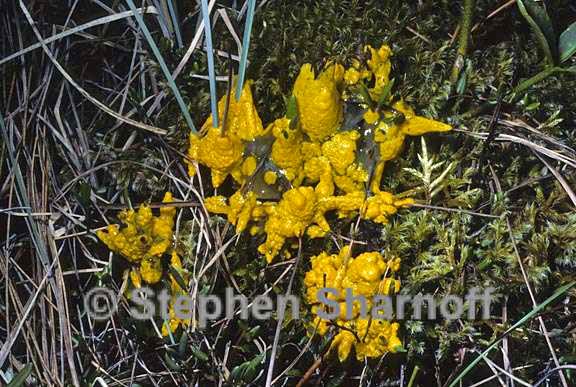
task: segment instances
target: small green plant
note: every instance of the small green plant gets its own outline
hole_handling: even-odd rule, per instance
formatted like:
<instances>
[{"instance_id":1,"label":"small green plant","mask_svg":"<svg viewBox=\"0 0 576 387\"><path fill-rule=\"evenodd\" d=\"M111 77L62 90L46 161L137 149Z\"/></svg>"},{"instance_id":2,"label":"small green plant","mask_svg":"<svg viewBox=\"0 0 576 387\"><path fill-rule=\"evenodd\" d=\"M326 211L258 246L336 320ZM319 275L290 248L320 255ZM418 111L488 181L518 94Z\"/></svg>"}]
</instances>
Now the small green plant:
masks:
<instances>
[{"instance_id":1,"label":"small green plant","mask_svg":"<svg viewBox=\"0 0 576 387\"><path fill-rule=\"evenodd\" d=\"M569 67L565 65L576 52L576 22L572 23L565 31L558 35L555 30L554 25L546 9L533 0L516 0L519 9L526 21L530 26L536 37L541 50L544 54L546 63L545 69L536 75L526 80L516 87L513 91L514 98L518 98L520 94L535 84L542 81L551 75L565 73L576 74L576 66Z\"/></svg>"}]
</instances>

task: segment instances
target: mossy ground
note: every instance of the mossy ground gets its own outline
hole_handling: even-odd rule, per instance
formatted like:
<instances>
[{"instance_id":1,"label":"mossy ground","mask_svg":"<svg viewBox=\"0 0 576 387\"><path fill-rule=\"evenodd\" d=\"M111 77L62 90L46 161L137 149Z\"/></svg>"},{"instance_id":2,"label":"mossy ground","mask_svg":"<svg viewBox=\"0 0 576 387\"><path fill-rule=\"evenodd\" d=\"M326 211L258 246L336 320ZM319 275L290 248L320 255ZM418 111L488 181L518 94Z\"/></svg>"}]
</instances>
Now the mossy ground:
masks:
<instances>
[{"instance_id":1,"label":"mossy ground","mask_svg":"<svg viewBox=\"0 0 576 387\"><path fill-rule=\"evenodd\" d=\"M334 358L326 359L309 381L325 386L405 385L416 366L420 367L414 386L443 385L502 332L533 309L527 282L538 304L576 276L576 214L567 190L552 172L553 167L569 187L575 187L574 167L564 160L575 160L576 78L571 74L553 76L531 88L517 103L503 102L501 120L493 129L497 135L509 135L488 143L474 134L488 132L495 102L524 80L543 70L542 55L531 31L514 5L487 19L500 2L478 0L471 49L457 88L448 81L456 53L455 34L462 9L457 1L399 1L289 1L271 0L257 10L254 25L247 77L254 80L253 93L264 124L284 114L295 76L303 63L323 64L329 58L344 60L366 45L390 44L394 51L392 78L396 79L394 92L415 107L418 113L453 124L457 131L408 140L403 156L387 165L383 186L394 193L412 191L420 206L402 211L383 227L362 222L358 235L349 235L350 222L334 220L334 239L305 241L294 289L302 295L301 278L310 265L307 259L323 249L334 250L341 234L369 243L356 249L380 249L402 258L401 284L405 293L464 294L470 287L495 287L499 296L489 321L402 321L402 337L406 352L361 363L352 358L342 365ZM67 204L83 215L83 221L65 225L71 234L103 226L102 210L112 222L116 211L94 198L95 194L115 205L159 200L166 189L187 194L187 201L197 199L178 179L187 179L182 154L186 152L188 131L174 101L169 99L150 117L139 104L143 98L168 87L145 80L129 88L126 111L135 109L133 119L171 130L164 138L118 124L85 101L78 109L78 119L63 112L69 122L77 122L84 139L71 132L72 148L84 149L92 161L75 161L69 149L53 134L44 145L58 184L50 186L46 198L63 198L55 189L65 187ZM231 385L262 385L269 358L262 355L272 345L277 321L231 321L180 337L166 347L146 323L136 323L121 313L116 322L122 333L102 330L97 345L88 334L75 333L77 361L87 386L103 374L96 364L115 378L129 380L130 373L150 375L138 384L198 382L204 386L224 378ZM242 235L201 281L200 291L217 294L232 284L246 294L284 293L290 277L286 271L292 261L267 266L255 249L261 241ZM108 88L122 89L124 80L106 74L111 63L115 73L127 75L134 39L124 37L125 24L111 25L97 42L77 42L79 47L62 46L75 55L66 59L66 68L95 98L109 99ZM505 355L516 377L534 383L549 374L549 385L560 385L550 351L538 320L534 319L506 337L506 344L489 356L500 367ZM305 321L286 318L282 327L276 371L289 369L279 384L293 386L327 349L329 337L308 339ZM203 267L221 236L229 240L234 234L221 218L183 210L178 233L188 268ZM561 301L547 308L541 316L560 364L572 364L576 359L574 290ZM206 73L205 54L196 50L178 83L198 127L209 114L208 82L191 76L195 73ZM2 98L4 119L23 101L9 97L11 81L21 79L20 69L25 68L29 82L38 85L45 76L46 57L36 51L33 61L4 65ZM98 282L117 288L122 281L123 261L116 256L99 276L74 275L65 277L71 311L81 304L81 293ZM89 257L106 261L109 255L89 232L78 243L64 246L72 260L60 260L64 271L94 267ZM65 1L32 5L45 37L50 34L49 24L64 24L70 7ZM576 10L570 0L550 1L549 11L559 32L576 20ZM176 66L184 51L174 48L154 30L170 69ZM485 361L465 378L467 386L495 375ZM214 32L216 45L223 50L236 46L221 22ZM52 113L62 79L56 74L46 102L39 111ZM137 347L141 363L122 363L123 343ZM97 17L94 5L81 4L75 20L79 24ZM35 136L43 133L36 125L19 146L33 154ZM25 46L36 41L31 31L20 16L22 27ZM32 189L40 190L31 159L27 173ZM183 28L184 41L191 41L195 24L189 21ZM28 350L23 340L13 349L20 362ZM27 232L18 218L9 225L12 234ZM208 223L213 231L199 247L203 231L198 222ZM180 13L195 21L190 4L180 4ZM229 61L220 57L217 62L219 73L226 74ZM145 64L160 72L144 45ZM493 106L481 114L468 114L487 102ZM104 42L120 43L127 51L114 51ZM27 122L21 111L10 117L11 122ZM564 372L570 384L576 384L574 370ZM78 327L83 317L74 315L69 322ZM2 203L8 204L8 190L2 191ZM106 162L86 177L77 176ZM16 52L18 45L13 42L4 46ZM207 183L202 188L208 196L213 189ZM224 82L218 84L220 95L226 91ZM9 152L3 139L2 154ZM23 256L34 256L22 247ZM117 109L119 101L108 102ZM445 176L433 184L449 168Z\"/></svg>"}]
</instances>

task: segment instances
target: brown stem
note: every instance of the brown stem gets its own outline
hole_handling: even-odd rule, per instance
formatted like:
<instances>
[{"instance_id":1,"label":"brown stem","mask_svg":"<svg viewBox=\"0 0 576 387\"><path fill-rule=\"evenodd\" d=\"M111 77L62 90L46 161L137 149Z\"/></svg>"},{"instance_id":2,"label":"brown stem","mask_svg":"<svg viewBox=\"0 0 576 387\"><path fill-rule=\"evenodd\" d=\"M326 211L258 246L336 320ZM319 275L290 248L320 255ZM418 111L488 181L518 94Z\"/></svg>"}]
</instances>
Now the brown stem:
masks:
<instances>
[{"instance_id":1,"label":"brown stem","mask_svg":"<svg viewBox=\"0 0 576 387\"><path fill-rule=\"evenodd\" d=\"M322 362L323 358L324 357L319 357L309 368L297 384L296 387L300 387L304 386L311 377L315 370L319 368Z\"/></svg>"}]
</instances>

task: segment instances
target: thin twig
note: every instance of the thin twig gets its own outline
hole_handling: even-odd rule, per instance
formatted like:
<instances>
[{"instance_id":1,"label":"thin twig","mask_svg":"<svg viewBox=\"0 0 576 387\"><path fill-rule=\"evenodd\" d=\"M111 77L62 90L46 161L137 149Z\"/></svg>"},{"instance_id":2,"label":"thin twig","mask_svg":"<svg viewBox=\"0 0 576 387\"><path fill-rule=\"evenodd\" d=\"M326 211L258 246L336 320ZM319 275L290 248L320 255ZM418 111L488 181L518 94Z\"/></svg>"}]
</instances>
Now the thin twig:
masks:
<instances>
[{"instance_id":1,"label":"thin twig","mask_svg":"<svg viewBox=\"0 0 576 387\"><path fill-rule=\"evenodd\" d=\"M278 318L273 344L270 356L270 360L267 372L266 381L266 387L271 387L272 382L274 367L281 329L285 315L285 310L286 304L284 307L280 308ZM296 260L293 267L293 272L290 278L289 284L285 294L285 298L291 294L292 288L301 258L302 254L302 237L300 237L298 241L298 251Z\"/></svg>"}]
</instances>

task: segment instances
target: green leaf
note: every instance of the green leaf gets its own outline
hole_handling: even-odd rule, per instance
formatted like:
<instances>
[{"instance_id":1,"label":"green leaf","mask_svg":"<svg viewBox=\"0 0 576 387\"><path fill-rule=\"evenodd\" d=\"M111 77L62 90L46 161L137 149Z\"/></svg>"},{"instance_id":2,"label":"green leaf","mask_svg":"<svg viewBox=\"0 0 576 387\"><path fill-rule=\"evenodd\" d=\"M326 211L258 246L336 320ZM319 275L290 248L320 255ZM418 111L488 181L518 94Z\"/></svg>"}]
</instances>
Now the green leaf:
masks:
<instances>
[{"instance_id":1,"label":"green leaf","mask_svg":"<svg viewBox=\"0 0 576 387\"><path fill-rule=\"evenodd\" d=\"M574 22L560 35L559 42L559 52L560 62L564 62L571 58L576 52L576 22Z\"/></svg>"},{"instance_id":2,"label":"green leaf","mask_svg":"<svg viewBox=\"0 0 576 387\"><path fill-rule=\"evenodd\" d=\"M248 340L251 341L257 336L261 329L261 327L259 326L255 326L255 327L249 330L246 334Z\"/></svg>"},{"instance_id":3,"label":"green leaf","mask_svg":"<svg viewBox=\"0 0 576 387\"><path fill-rule=\"evenodd\" d=\"M169 368L174 371L178 371L181 370L181 366L166 352L164 354L164 359L168 368Z\"/></svg>"},{"instance_id":4,"label":"green leaf","mask_svg":"<svg viewBox=\"0 0 576 387\"><path fill-rule=\"evenodd\" d=\"M183 332L180 338L178 349L178 356L181 358L183 358L185 354L188 342L188 335L185 333L187 332Z\"/></svg>"},{"instance_id":5,"label":"green leaf","mask_svg":"<svg viewBox=\"0 0 576 387\"><path fill-rule=\"evenodd\" d=\"M204 362L205 362L209 360L209 356L204 352L195 346L191 346L191 350L193 355L200 360Z\"/></svg>"},{"instance_id":6,"label":"green leaf","mask_svg":"<svg viewBox=\"0 0 576 387\"><path fill-rule=\"evenodd\" d=\"M182 277L179 271L174 266L170 265L169 264L168 270L169 268L169 273L171 274L178 285L183 289L187 289L188 286Z\"/></svg>"},{"instance_id":7,"label":"green leaf","mask_svg":"<svg viewBox=\"0 0 576 387\"><path fill-rule=\"evenodd\" d=\"M22 369L11 381L7 386L8 387L16 387L23 386L26 380L30 375L32 371L32 363L31 365L30 363L25 366Z\"/></svg>"},{"instance_id":8,"label":"green leaf","mask_svg":"<svg viewBox=\"0 0 576 387\"><path fill-rule=\"evenodd\" d=\"M378 102L378 107L380 107L384 105L388 102L393 87L395 82L395 79L391 79L386 85L382 92L382 94Z\"/></svg>"},{"instance_id":9,"label":"green leaf","mask_svg":"<svg viewBox=\"0 0 576 387\"><path fill-rule=\"evenodd\" d=\"M91 202L90 201L91 190L91 186L88 184L84 182L80 182L79 184L78 193L77 197L79 202L85 207L86 207L90 206Z\"/></svg>"},{"instance_id":10,"label":"green leaf","mask_svg":"<svg viewBox=\"0 0 576 387\"><path fill-rule=\"evenodd\" d=\"M286 117L291 120L297 117L298 111L296 98L293 94L287 101Z\"/></svg>"},{"instance_id":11,"label":"green leaf","mask_svg":"<svg viewBox=\"0 0 576 387\"><path fill-rule=\"evenodd\" d=\"M465 93L467 82L467 73L463 71L458 81L456 88L456 93L459 95L461 95Z\"/></svg>"},{"instance_id":12,"label":"green leaf","mask_svg":"<svg viewBox=\"0 0 576 387\"><path fill-rule=\"evenodd\" d=\"M240 382L240 381L247 382L251 381L256 375L258 370L261 369L262 361L264 357L264 354L259 354L252 359L241 364L237 366L232 370L231 374L231 378L233 381Z\"/></svg>"},{"instance_id":13,"label":"green leaf","mask_svg":"<svg viewBox=\"0 0 576 387\"><path fill-rule=\"evenodd\" d=\"M361 81L358 85L358 91L364 100L364 101L371 109L374 108L374 102L371 97L368 89Z\"/></svg>"},{"instance_id":14,"label":"green leaf","mask_svg":"<svg viewBox=\"0 0 576 387\"><path fill-rule=\"evenodd\" d=\"M556 64L557 52L557 40L551 20L545 8L538 5L532 0L516 0L520 11L536 35L538 42L546 57L550 65Z\"/></svg>"},{"instance_id":15,"label":"green leaf","mask_svg":"<svg viewBox=\"0 0 576 387\"><path fill-rule=\"evenodd\" d=\"M409 380L408 387L412 387L414 384L416 380L416 377L419 371L419 367L420 366L416 365L413 370L412 374Z\"/></svg>"}]
</instances>

